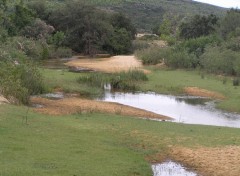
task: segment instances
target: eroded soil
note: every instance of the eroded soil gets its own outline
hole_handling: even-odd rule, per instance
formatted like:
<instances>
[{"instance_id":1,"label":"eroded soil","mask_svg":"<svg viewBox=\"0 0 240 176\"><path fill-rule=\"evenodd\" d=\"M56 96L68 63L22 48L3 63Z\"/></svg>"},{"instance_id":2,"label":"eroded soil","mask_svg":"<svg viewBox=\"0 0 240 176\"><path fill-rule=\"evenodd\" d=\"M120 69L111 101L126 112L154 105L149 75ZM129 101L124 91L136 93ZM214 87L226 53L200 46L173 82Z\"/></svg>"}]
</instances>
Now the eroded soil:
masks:
<instances>
[{"instance_id":1,"label":"eroded soil","mask_svg":"<svg viewBox=\"0 0 240 176\"><path fill-rule=\"evenodd\" d=\"M121 115L138 117L145 118L152 118L162 120L171 120L171 118L169 117L157 114L144 110L123 105L117 103L103 102L92 100L76 98L66 98L58 100L51 100L44 98L36 97L31 98L31 100L32 104L38 104L43 105L43 108L34 108L35 111L46 114L53 115L64 115L78 113L99 112L104 113L117 114Z\"/></svg>"}]
</instances>

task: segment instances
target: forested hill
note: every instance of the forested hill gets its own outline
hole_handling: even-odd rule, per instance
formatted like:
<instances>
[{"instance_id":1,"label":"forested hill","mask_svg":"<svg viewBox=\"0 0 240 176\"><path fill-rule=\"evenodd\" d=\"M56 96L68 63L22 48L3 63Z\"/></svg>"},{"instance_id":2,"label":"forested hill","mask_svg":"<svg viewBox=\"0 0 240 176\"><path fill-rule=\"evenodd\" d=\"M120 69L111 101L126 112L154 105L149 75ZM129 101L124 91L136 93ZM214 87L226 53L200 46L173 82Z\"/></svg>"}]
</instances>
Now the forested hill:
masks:
<instances>
[{"instance_id":1,"label":"forested hill","mask_svg":"<svg viewBox=\"0 0 240 176\"><path fill-rule=\"evenodd\" d=\"M155 25L159 25L165 15L172 16L180 16L184 17L185 16L199 14L203 14L207 15L212 13L218 16L222 16L226 13L226 9L210 5L197 2L190 0L86 0L78 0L83 1L100 7L105 9L114 11L121 12L128 16L139 30L150 30Z\"/></svg>"}]
</instances>

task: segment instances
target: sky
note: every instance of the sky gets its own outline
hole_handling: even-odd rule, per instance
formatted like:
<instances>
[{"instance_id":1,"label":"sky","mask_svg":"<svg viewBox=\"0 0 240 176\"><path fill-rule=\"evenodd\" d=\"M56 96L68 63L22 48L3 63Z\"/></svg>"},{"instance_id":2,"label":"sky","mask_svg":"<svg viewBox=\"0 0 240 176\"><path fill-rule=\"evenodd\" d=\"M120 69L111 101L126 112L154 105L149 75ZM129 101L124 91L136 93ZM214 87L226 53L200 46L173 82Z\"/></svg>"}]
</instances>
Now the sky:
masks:
<instances>
[{"instance_id":1,"label":"sky","mask_svg":"<svg viewBox=\"0 0 240 176\"><path fill-rule=\"evenodd\" d=\"M236 8L236 7L240 8L240 0L194 0L196 1L210 4L222 7L231 8L231 7Z\"/></svg>"}]
</instances>

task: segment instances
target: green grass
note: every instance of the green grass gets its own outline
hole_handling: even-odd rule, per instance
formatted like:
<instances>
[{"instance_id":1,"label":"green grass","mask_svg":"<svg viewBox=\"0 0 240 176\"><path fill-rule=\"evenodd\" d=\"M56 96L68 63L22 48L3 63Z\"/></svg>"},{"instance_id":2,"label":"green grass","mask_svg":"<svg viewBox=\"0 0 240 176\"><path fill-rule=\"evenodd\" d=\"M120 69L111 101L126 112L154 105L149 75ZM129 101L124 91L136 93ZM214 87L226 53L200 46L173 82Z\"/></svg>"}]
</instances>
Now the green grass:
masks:
<instances>
[{"instance_id":1,"label":"green grass","mask_svg":"<svg viewBox=\"0 0 240 176\"><path fill-rule=\"evenodd\" d=\"M226 78L219 76L204 73L204 79L202 78L202 74L198 71L175 70L161 69L154 67L146 67L153 71L148 75L149 81L141 85L141 89L144 91L152 91L160 93L171 94L182 94L184 87L192 86L218 92L226 96L227 99L218 103L216 107L230 111L240 112L240 87L233 86L232 80L230 77ZM223 83L224 79L228 79L224 85Z\"/></svg>"},{"instance_id":2,"label":"green grass","mask_svg":"<svg viewBox=\"0 0 240 176\"><path fill-rule=\"evenodd\" d=\"M143 158L149 154L153 154L158 151L163 155L167 155L167 145L192 147L205 146L210 147L232 145L240 145L240 131L237 129L180 124L160 122L117 116L101 114L87 114L53 117L45 115L41 115L30 111L28 115L28 125L21 122L26 113L26 107L20 107L8 105L2 105L0 108L0 174L2 176L36 176L72 175L103 176L148 176L152 175L149 163Z\"/></svg>"},{"instance_id":3,"label":"green grass","mask_svg":"<svg viewBox=\"0 0 240 176\"><path fill-rule=\"evenodd\" d=\"M80 78L78 77L85 77L89 75L91 73L75 73L69 72L66 70L60 70L42 69L42 73L44 78L44 82L48 90L51 91L56 88L60 88L63 89L64 92L76 93L80 93L82 96L93 97L101 95L103 92L101 88L96 87L88 85L84 83L81 84L76 81Z\"/></svg>"}]
</instances>

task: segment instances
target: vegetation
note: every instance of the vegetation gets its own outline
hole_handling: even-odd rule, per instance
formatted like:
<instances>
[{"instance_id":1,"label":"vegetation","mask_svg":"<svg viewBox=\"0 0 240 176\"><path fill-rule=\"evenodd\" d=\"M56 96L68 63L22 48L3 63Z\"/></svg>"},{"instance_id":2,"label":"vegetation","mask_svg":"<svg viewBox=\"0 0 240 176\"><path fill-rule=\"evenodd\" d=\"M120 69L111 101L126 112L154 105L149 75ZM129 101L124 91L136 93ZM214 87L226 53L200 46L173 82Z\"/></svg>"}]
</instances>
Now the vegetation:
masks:
<instances>
[{"instance_id":1,"label":"vegetation","mask_svg":"<svg viewBox=\"0 0 240 176\"><path fill-rule=\"evenodd\" d=\"M104 88L105 85L110 84L111 88L116 90L129 91L134 91L139 90L139 89L138 85L140 81L145 81L147 80L147 76L141 71L137 70L131 70L127 72L121 72L112 74L94 73L84 77L80 77L78 80L79 83L86 83L92 86Z\"/></svg>"}]
</instances>

